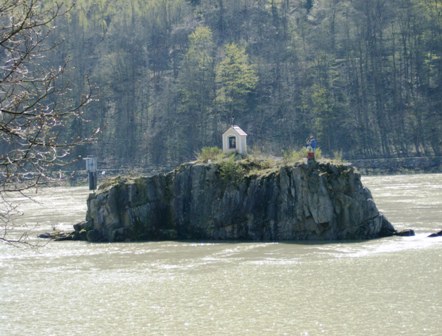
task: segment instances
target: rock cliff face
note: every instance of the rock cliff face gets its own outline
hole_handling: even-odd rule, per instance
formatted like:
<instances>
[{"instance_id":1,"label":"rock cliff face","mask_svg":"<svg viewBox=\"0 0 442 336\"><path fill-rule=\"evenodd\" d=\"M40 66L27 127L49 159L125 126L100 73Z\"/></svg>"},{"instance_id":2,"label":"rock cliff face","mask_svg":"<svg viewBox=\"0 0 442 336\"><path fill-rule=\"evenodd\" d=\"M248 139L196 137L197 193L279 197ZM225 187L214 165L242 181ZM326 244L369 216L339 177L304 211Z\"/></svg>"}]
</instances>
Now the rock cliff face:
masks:
<instances>
[{"instance_id":1,"label":"rock cliff face","mask_svg":"<svg viewBox=\"0 0 442 336\"><path fill-rule=\"evenodd\" d=\"M77 228L91 241L184 240L242 240L265 241L304 240L354 240L375 238L392 235L395 231L392 225L378 210L368 189L363 186L359 175L352 167L328 164L302 164L265 170L254 170L250 167L189 163L181 166L170 173L132 179L118 178L99 189L97 193L89 196L86 224Z\"/></svg>"}]
</instances>

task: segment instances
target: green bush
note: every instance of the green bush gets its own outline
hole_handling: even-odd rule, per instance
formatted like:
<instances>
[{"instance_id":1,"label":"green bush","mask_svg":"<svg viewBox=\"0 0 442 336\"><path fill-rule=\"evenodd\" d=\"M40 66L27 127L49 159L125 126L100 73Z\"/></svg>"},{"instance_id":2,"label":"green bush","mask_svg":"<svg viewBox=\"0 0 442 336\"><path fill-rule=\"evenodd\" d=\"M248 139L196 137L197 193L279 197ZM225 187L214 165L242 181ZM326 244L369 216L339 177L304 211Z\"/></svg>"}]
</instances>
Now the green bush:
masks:
<instances>
[{"instance_id":1,"label":"green bush","mask_svg":"<svg viewBox=\"0 0 442 336\"><path fill-rule=\"evenodd\" d=\"M224 155L221 149L217 147L203 147L199 153L197 153L197 160L202 162L215 161L222 159Z\"/></svg>"},{"instance_id":2,"label":"green bush","mask_svg":"<svg viewBox=\"0 0 442 336\"><path fill-rule=\"evenodd\" d=\"M298 150L287 150L283 152L283 160L284 164L292 164L300 161L307 157L307 150L306 148L302 148Z\"/></svg>"},{"instance_id":3,"label":"green bush","mask_svg":"<svg viewBox=\"0 0 442 336\"><path fill-rule=\"evenodd\" d=\"M283 163L286 164L293 164L301 161L307 158L307 149L308 148L304 147L298 150L288 150L283 152ZM315 160L319 161L322 157L322 152L320 148L315 149Z\"/></svg>"}]
</instances>

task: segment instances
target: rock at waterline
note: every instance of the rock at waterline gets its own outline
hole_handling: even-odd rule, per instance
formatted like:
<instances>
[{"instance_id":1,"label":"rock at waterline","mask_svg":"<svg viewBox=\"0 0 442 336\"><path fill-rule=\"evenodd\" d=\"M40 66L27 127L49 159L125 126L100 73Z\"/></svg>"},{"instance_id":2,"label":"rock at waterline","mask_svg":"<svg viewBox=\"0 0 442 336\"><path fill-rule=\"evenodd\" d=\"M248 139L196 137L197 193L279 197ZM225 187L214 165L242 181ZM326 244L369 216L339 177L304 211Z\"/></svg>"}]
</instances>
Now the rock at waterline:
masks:
<instances>
[{"instance_id":1,"label":"rock at waterline","mask_svg":"<svg viewBox=\"0 0 442 336\"><path fill-rule=\"evenodd\" d=\"M92 241L187 240L309 241L354 240L367 239L391 236L396 232L393 226L378 210L369 190L362 185L360 176L351 166L330 164L301 164L277 167L265 167L256 162L243 160L232 163L187 163L166 174L161 174L150 177L128 178L117 178L101 186L97 192L89 196L86 222L76 228L84 233L87 240Z\"/></svg>"},{"instance_id":2,"label":"rock at waterline","mask_svg":"<svg viewBox=\"0 0 442 336\"><path fill-rule=\"evenodd\" d=\"M393 234L397 236L407 237L411 236L415 236L415 234L414 230L410 229L405 229L407 230L398 231Z\"/></svg>"},{"instance_id":3,"label":"rock at waterline","mask_svg":"<svg viewBox=\"0 0 442 336\"><path fill-rule=\"evenodd\" d=\"M67 232L55 229L50 232L41 233L36 237L40 238L45 239L50 239L55 241L78 240L87 240L87 232L84 228L84 227L87 223L84 221L74 225L74 231L70 232Z\"/></svg>"},{"instance_id":4,"label":"rock at waterline","mask_svg":"<svg viewBox=\"0 0 442 336\"><path fill-rule=\"evenodd\" d=\"M51 231L53 232L48 232L42 233L37 236L39 238L46 239L50 239L56 241L75 240L75 232L67 232L55 230Z\"/></svg>"},{"instance_id":5,"label":"rock at waterline","mask_svg":"<svg viewBox=\"0 0 442 336\"><path fill-rule=\"evenodd\" d=\"M439 232L430 234L428 237L434 238L435 237L442 237L442 230L440 231Z\"/></svg>"}]
</instances>

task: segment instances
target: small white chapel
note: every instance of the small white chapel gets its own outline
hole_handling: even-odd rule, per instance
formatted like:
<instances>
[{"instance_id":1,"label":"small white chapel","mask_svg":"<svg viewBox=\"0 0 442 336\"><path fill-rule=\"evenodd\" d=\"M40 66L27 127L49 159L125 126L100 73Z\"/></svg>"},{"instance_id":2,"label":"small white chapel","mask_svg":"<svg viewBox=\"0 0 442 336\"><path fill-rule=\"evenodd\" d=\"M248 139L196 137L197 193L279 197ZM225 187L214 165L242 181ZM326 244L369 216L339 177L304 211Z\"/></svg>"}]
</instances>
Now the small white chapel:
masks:
<instances>
[{"instance_id":1,"label":"small white chapel","mask_svg":"<svg viewBox=\"0 0 442 336\"><path fill-rule=\"evenodd\" d=\"M240 127L236 125L232 125L231 127L224 132L222 136L223 152L226 153L238 153L243 155L247 155L247 133L243 131Z\"/></svg>"}]
</instances>

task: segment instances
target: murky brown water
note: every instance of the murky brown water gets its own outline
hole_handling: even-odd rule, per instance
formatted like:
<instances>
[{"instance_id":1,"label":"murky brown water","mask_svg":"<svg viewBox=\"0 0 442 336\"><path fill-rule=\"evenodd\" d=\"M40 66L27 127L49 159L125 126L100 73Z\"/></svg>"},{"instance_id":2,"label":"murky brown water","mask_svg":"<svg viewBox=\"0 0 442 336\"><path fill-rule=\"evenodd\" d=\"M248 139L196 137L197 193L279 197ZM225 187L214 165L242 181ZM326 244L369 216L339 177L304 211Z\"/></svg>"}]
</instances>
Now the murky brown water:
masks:
<instances>
[{"instance_id":1,"label":"murky brown water","mask_svg":"<svg viewBox=\"0 0 442 336\"><path fill-rule=\"evenodd\" d=\"M428 233L442 230L442 175L412 175L363 178L364 184L370 188L377 204L398 229L414 228L416 237L394 238L352 243L311 244L263 243L207 243L161 242L125 244L91 244L83 242L64 242L47 244L36 250L17 248L0 244L0 335L263 335L441 335L440 318L442 311L442 238L427 238ZM54 226L65 228L84 218L85 202L88 192L85 188L55 188L41 191L35 197L41 204L21 199L25 215L17 219L16 224L44 231Z\"/></svg>"}]
</instances>

